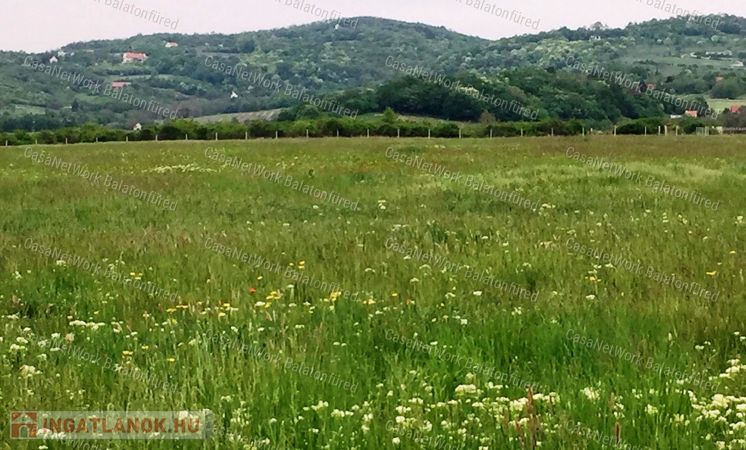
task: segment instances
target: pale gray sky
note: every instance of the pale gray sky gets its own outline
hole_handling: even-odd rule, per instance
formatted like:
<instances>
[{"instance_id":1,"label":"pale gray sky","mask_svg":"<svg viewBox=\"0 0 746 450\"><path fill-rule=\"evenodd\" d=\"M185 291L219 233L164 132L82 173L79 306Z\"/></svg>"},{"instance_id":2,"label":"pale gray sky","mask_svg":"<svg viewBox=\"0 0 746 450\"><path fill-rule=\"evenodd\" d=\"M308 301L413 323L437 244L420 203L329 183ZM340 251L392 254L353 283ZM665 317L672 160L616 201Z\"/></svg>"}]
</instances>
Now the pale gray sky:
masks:
<instances>
[{"instance_id":1,"label":"pale gray sky","mask_svg":"<svg viewBox=\"0 0 746 450\"><path fill-rule=\"evenodd\" d=\"M37 52L54 49L71 42L129 37L139 33L148 34L172 31L182 33L232 33L273 28L316 21L323 10L347 16L374 16L446 27L457 32L492 39L526 33L551 30L564 26L575 28L600 21L615 27L650 19L671 17L677 8L704 13L725 13L746 16L746 2L738 0L585 0L314 0L48 0L3 0L3 15L0 28L0 50ZM175 22L175 31L165 25L165 19L159 24L122 10L126 5L151 12L156 22L160 15ZM494 7L513 12L515 21L523 15L532 21L533 28L495 16L501 13ZM317 7L315 15L292 5L299 2ZM494 13L480 11L473 6L476 1L486 9L493 8Z\"/></svg>"}]
</instances>

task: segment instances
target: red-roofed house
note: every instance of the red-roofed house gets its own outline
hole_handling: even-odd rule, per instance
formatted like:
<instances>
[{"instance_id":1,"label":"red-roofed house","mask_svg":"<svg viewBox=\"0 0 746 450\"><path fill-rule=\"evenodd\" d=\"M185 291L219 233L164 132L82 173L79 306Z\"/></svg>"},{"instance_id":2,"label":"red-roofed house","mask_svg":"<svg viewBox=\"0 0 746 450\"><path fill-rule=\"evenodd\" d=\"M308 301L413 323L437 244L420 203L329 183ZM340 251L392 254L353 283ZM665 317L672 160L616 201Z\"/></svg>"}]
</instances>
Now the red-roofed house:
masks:
<instances>
[{"instance_id":1,"label":"red-roofed house","mask_svg":"<svg viewBox=\"0 0 746 450\"><path fill-rule=\"evenodd\" d=\"M122 89L125 87L130 85L130 82L124 81L114 81L111 83L111 87L114 89Z\"/></svg>"},{"instance_id":2,"label":"red-roofed house","mask_svg":"<svg viewBox=\"0 0 746 450\"><path fill-rule=\"evenodd\" d=\"M742 105L732 105L730 108L730 112L735 114L739 113L742 107Z\"/></svg>"},{"instance_id":3,"label":"red-roofed house","mask_svg":"<svg viewBox=\"0 0 746 450\"><path fill-rule=\"evenodd\" d=\"M122 62L126 64L126 63L139 62L144 62L149 57L145 53L137 52L123 52L123 58Z\"/></svg>"},{"instance_id":4,"label":"red-roofed house","mask_svg":"<svg viewBox=\"0 0 746 450\"><path fill-rule=\"evenodd\" d=\"M696 110L687 110L685 113L685 115L693 118L697 118L698 116L698 111Z\"/></svg>"}]
</instances>

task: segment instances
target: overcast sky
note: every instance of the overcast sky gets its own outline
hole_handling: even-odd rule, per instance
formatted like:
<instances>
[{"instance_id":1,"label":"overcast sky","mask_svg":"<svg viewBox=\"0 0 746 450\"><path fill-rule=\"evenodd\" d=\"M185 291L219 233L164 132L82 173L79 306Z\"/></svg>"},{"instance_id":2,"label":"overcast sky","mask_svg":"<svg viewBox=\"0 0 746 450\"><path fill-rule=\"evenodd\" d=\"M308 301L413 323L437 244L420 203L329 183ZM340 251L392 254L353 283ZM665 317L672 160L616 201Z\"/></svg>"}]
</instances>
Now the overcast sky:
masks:
<instances>
[{"instance_id":1,"label":"overcast sky","mask_svg":"<svg viewBox=\"0 0 746 450\"><path fill-rule=\"evenodd\" d=\"M674 7L700 13L729 13L746 17L746 2L742 0L679 0L675 2L663 0L349 0L81 0L3 0L0 30L0 50L38 52L54 49L73 42L97 39L126 38L140 33L150 34L170 31L189 34L214 32L231 33L274 28L317 21L319 15L326 11L348 16L374 16L446 27L457 32L491 39L554 29L564 26L575 28L600 21L614 27L621 27L629 23L673 16L665 9ZM122 11L125 5L152 13L155 21L161 16L174 22L169 27L164 20L159 23ZM496 8L511 12L515 21L524 16L532 21L529 26L498 17ZM293 6L293 2L315 7L314 12L306 12ZM479 11L472 5L478 1L495 13ZM120 10L112 4L120 3Z\"/></svg>"}]
</instances>

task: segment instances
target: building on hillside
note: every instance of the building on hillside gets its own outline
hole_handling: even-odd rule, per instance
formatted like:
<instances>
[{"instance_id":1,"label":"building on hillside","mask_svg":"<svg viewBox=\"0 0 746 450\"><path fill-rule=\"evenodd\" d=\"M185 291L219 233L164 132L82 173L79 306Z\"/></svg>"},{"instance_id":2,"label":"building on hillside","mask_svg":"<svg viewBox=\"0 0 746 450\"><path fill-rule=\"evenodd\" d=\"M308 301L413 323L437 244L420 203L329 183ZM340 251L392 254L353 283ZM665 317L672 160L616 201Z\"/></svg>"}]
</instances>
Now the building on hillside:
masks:
<instances>
[{"instance_id":1,"label":"building on hillside","mask_svg":"<svg viewBox=\"0 0 746 450\"><path fill-rule=\"evenodd\" d=\"M179 44L176 42L170 41L165 44L165 48L175 48L179 47Z\"/></svg>"},{"instance_id":2,"label":"building on hillside","mask_svg":"<svg viewBox=\"0 0 746 450\"><path fill-rule=\"evenodd\" d=\"M238 94L234 91L233 90L230 97L231 99L235 99L239 98Z\"/></svg>"},{"instance_id":3,"label":"building on hillside","mask_svg":"<svg viewBox=\"0 0 746 450\"><path fill-rule=\"evenodd\" d=\"M57 57L53 56L49 59L49 63L51 64L55 64L59 61Z\"/></svg>"},{"instance_id":4,"label":"building on hillside","mask_svg":"<svg viewBox=\"0 0 746 450\"><path fill-rule=\"evenodd\" d=\"M136 123L133 128L133 131L142 131L142 125L140 123Z\"/></svg>"},{"instance_id":5,"label":"building on hillside","mask_svg":"<svg viewBox=\"0 0 746 450\"><path fill-rule=\"evenodd\" d=\"M125 81L113 81L111 84L112 89L122 89L125 87L130 85L132 83Z\"/></svg>"},{"instance_id":6,"label":"building on hillside","mask_svg":"<svg viewBox=\"0 0 746 450\"><path fill-rule=\"evenodd\" d=\"M730 112L734 114L738 114L741 110L742 109L742 105L732 105L730 108Z\"/></svg>"},{"instance_id":7,"label":"building on hillside","mask_svg":"<svg viewBox=\"0 0 746 450\"><path fill-rule=\"evenodd\" d=\"M685 115L689 117L696 118L698 117L698 111L696 110L687 110L685 113Z\"/></svg>"},{"instance_id":8,"label":"building on hillside","mask_svg":"<svg viewBox=\"0 0 746 450\"><path fill-rule=\"evenodd\" d=\"M145 53L139 52L125 52L123 54L122 63L144 62L149 58Z\"/></svg>"}]
</instances>

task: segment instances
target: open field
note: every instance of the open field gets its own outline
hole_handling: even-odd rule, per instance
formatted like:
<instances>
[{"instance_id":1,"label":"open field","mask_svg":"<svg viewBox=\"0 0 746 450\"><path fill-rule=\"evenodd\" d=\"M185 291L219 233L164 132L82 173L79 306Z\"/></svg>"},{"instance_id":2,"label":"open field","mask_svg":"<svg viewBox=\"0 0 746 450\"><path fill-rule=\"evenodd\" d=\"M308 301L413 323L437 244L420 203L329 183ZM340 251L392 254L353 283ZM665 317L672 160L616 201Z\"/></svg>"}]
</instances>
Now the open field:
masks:
<instances>
[{"instance_id":1,"label":"open field","mask_svg":"<svg viewBox=\"0 0 746 450\"><path fill-rule=\"evenodd\" d=\"M216 433L205 442L124 441L44 443L48 449L490 449L685 449L746 448L746 221L746 139L739 137L580 137L474 140L372 139L122 143L0 149L0 417L14 410L212 410ZM8 421L0 420L0 449L38 449L41 441L9 441Z\"/></svg>"},{"instance_id":2,"label":"open field","mask_svg":"<svg viewBox=\"0 0 746 450\"><path fill-rule=\"evenodd\" d=\"M707 98L707 100L709 107L716 111L721 112L725 109L729 109L735 105L746 106L746 98L732 99L723 99Z\"/></svg>"},{"instance_id":3,"label":"open field","mask_svg":"<svg viewBox=\"0 0 746 450\"><path fill-rule=\"evenodd\" d=\"M274 109L268 110L254 112L244 113L221 114L197 117L194 120L200 123L210 123L222 121L230 121L234 119L238 120L240 122L244 122L250 120L272 120L276 118L282 110L280 109Z\"/></svg>"}]
</instances>

